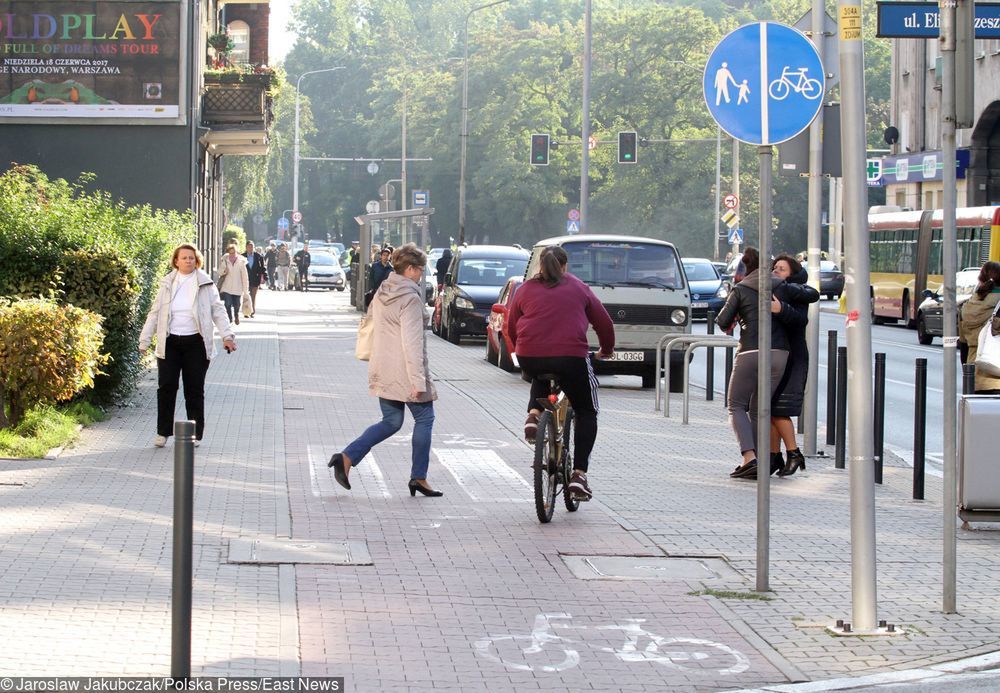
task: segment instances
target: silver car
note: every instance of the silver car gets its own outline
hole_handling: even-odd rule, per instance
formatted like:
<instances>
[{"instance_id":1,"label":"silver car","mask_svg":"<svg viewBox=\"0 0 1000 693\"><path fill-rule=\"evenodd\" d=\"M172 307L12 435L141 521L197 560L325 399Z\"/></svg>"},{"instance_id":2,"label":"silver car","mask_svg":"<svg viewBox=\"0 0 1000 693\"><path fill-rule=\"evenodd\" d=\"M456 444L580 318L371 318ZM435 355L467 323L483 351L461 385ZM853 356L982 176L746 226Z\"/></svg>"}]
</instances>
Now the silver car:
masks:
<instances>
[{"instance_id":1,"label":"silver car","mask_svg":"<svg viewBox=\"0 0 1000 693\"><path fill-rule=\"evenodd\" d=\"M308 269L308 281L310 287L329 288L344 291L347 285L345 274L337 259L333 254L323 251L311 252L311 262Z\"/></svg>"}]
</instances>

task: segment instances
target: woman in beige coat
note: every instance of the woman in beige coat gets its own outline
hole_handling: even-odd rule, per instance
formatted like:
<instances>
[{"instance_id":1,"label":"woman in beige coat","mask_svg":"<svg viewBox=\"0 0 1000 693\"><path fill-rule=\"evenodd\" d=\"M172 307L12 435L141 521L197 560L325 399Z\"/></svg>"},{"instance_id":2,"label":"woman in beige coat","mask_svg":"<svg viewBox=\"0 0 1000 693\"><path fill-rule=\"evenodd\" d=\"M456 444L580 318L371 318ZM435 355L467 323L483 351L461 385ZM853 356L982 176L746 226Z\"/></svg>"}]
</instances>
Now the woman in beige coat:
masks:
<instances>
[{"instance_id":1,"label":"woman in beige coat","mask_svg":"<svg viewBox=\"0 0 1000 693\"><path fill-rule=\"evenodd\" d=\"M379 398L382 420L367 429L341 452L333 455L327 465L333 469L337 482L346 489L351 488L348 478L351 468L359 464L372 448L400 430L404 416L404 407L409 409L414 419L411 472L408 487L412 497L418 492L426 496L442 496L443 492L431 489L426 480L434 419L433 402L437 397L428 369L425 322L427 318L420 285L427 259L425 253L411 243L398 248L392 255L393 272L382 283L371 304L371 317L374 321L374 341L369 367L369 393Z\"/></svg>"},{"instance_id":2,"label":"woman in beige coat","mask_svg":"<svg viewBox=\"0 0 1000 693\"><path fill-rule=\"evenodd\" d=\"M239 254L235 245L230 245L219 263L218 274L220 281L219 292L224 303L227 315L230 321L234 321L235 316L235 324L240 325L239 313L244 295L249 299L249 279L246 258Z\"/></svg>"},{"instance_id":3,"label":"woman in beige coat","mask_svg":"<svg viewBox=\"0 0 1000 693\"><path fill-rule=\"evenodd\" d=\"M983 327L991 318L1000 298L1000 263L990 261L984 264L979 275L977 288L971 298L962 305L960 312L960 322L959 326L960 338L968 344L967 363L975 363L978 349L979 334ZM975 379L975 394L1000 394L1000 378L980 373L977 368Z\"/></svg>"}]
</instances>

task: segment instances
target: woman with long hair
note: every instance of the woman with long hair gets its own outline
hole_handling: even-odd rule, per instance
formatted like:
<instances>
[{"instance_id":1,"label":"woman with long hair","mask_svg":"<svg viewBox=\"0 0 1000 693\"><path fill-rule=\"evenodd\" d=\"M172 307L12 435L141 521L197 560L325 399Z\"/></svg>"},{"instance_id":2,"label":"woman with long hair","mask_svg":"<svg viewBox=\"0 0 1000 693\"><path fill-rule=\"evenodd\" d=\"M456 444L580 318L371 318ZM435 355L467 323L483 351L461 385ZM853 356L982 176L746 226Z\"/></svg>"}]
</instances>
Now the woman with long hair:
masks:
<instances>
[{"instance_id":1,"label":"woman with long hair","mask_svg":"<svg viewBox=\"0 0 1000 693\"><path fill-rule=\"evenodd\" d=\"M438 497L444 493L431 488L427 482L434 416L433 401L438 398L428 367L425 326L427 319L420 285L427 259L426 254L411 242L398 248L392 255L393 272L386 277L371 302L371 317L374 321L374 341L369 367L369 393L379 399L382 420L369 427L345 448L331 457L327 465L333 469L336 481L344 488L350 490L349 474L374 447L399 431L404 421L404 409L409 409L414 421L410 478L408 485L411 497L418 492L425 496Z\"/></svg>"},{"instance_id":2,"label":"woman with long hair","mask_svg":"<svg viewBox=\"0 0 1000 693\"><path fill-rule=\"evenodd\" d=\"M572 406L576 420L573 449L574 467L568 487L576 500L589 500L592 496L587 477L589 458L597 437L598 383L589 358L588 326L593 326L600 342L599 359L613 353L615 341L614 325L604 306L588 286L567 271L568 259L566 251L558 246L550 246L541 251L538 274L523 283L515 295L507 316L509 335L522 370L532 378L524 438L533 443L541 411L537 400L549 395L549 382L536 377L541 374L557 374L561 386Z\"/></svg>"},{"instance_id":3,"label":"woman with long hair","mask_svg":"<svg viewBox=\"0 0 1000 693\"><path fill-rule=\"evenodd\" d=\"M974 294L961 306L959 328L960 336L968 345L967 363L975 363L978 350L979 334L983 327L992 317L1000 300L1000 263L989 261L982 266ZM1000 378L982 373L977 369L975 376L975 394L1000 394Z\"/></svg>"}]
</instances>

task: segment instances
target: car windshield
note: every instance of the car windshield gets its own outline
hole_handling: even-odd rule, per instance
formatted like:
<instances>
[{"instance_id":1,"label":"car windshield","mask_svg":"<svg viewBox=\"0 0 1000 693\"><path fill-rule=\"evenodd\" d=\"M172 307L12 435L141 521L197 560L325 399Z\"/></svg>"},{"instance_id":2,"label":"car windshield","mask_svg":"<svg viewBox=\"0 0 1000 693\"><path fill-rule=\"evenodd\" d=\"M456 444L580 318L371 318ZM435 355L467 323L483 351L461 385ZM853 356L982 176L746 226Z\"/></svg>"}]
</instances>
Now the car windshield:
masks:
<instances>
[{"instance_id":1,"label":"car windshield","mask_svg":"<svg viewBox=\"0 0 1000 693\"><path fill-rule=\"evenodd\" d=\"M666 288L681 288L683 284L681 268L677 255L671 246L652 243L616 241L567 242L562 246L569 256L568 271L588 284L599 284L643 286Z\"/></svg>"},{"instance_id":2,"label":"car windshield","mask_svg":"<svg viewBox=\"0 0 1000 693\"><path fill-rule=\"evenodd\" d=\"M710 262L699 263L695 263L683 262L685 272L689 281L707 281L719 279L716 269Z\"/></svg>"},{"instance_id":3,"label":"car windshield","mask_svg":"<svg viewBox=\"0 0 1000 693\"><path fill-rule=\"evenodd\" d=\"M458 285L489 286L502 287L509 277L523 274L527 263L527 259L517 258L462 258L458 268L457 281Z\"/></svg>"},{"instance_id":4,"label":"car windshield","mask_svg":"<svg viewBox=\"0 0 1000 693\"><path fill-rule=\"evenodd\" d=\"M332 255L325 253L311 253L311 265L333 265L337 264L335 259Z\"/></svg>"}]
</instances>

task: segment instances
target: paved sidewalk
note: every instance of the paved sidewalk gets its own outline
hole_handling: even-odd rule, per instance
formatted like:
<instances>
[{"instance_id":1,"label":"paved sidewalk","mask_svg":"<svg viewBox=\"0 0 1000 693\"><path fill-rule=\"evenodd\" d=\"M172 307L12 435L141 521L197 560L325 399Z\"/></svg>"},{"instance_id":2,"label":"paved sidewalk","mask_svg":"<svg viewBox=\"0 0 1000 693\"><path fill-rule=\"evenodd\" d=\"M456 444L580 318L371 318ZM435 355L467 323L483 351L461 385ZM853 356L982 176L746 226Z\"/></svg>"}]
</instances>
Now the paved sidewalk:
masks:
<instances>
[{"instance_id":1,"label":"paved sidewalk","mask_svg":"<svg viewBox=\"0 0 1000 693\"><path fill-rule=\"evenodd\" d=\"M905 629L893 638L834 638L822 629L838 618L851 619L848 473L809 459L807 472L772 482L771 601L692 595L705 587L750 595L755 575L755 486L727 478L738 457L721 402L693 401L689 427L652 411L652 393L638 389L638 379L604 379L600 433L590 477L597 498L573 515L558 507L552 524L538 525L530 499L530 449L519 439L527 385L484 362L482 345L455 346L427 334L439 390L429 482L447 494L441 499L408 496L410 416L400 435L380 446L353 472L351 493L334 484L325 461L377 417L377 402L367 395L367 367L352 357L357 319L342 293L260 293L258 317L238 327L239 352L218 357L209 372L207 439L196 455L194 674L262 675L290 674L346 676L349 690L710 690L749 688L921 667L1000 649L1000 536L990 524L959 535L959 615L941 615L941 480L928 477L926 502L910 501L910 469L891 460L877 494L879 615ZM0 652L0 674L165 674L169 673L172 443L164 451L150 448L155 414L155 378L150 376L130 406L85 431L79 443L54 461L0 461L0 631L8 635ZM357 542L367 548L372 565L231 564L229 541L276 538L308 542ZM719 579L665 579L665 557L725 558ZM601 579L595 568L614 555L646 571L644 579Z\"/></svg>"}]
</instances>

